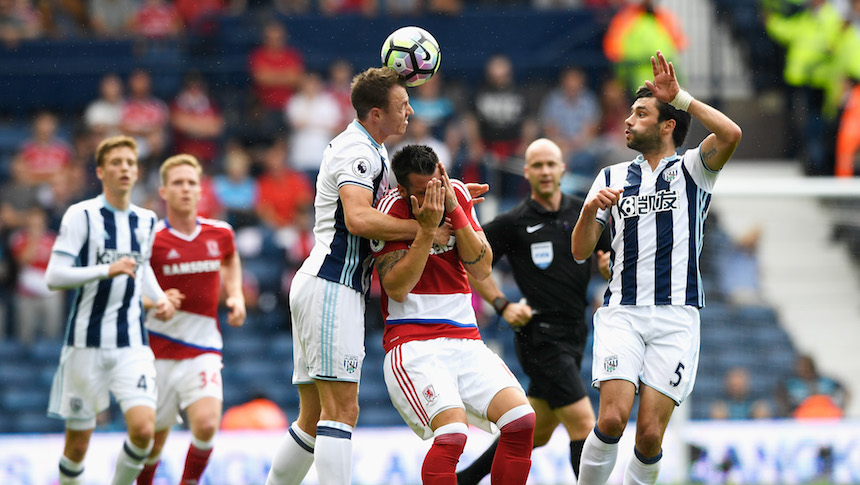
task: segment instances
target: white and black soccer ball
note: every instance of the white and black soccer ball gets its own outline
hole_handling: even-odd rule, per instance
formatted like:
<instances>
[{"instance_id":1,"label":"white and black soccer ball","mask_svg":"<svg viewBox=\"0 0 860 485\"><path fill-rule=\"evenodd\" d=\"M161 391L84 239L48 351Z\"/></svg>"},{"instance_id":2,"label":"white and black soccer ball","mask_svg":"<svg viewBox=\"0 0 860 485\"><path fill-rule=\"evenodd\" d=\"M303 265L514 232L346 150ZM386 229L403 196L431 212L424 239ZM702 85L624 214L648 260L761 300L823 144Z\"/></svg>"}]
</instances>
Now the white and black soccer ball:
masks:
<instances>
[{"instance_id":1,"label":"white and black soccer ball","mask_svg":"<svg viewBox=\"0 0 860 485\"><path fill-rule=\"evenodd\" d=\"M406 79L407 86L413 87L423 84L428 80L438 71L441 59L441 53L439 45L435 38L428 32L420 27L409 26L398 29L388 36L382 46L381 53L382 64L393 69Z\"/></svg>"}]
</instances>

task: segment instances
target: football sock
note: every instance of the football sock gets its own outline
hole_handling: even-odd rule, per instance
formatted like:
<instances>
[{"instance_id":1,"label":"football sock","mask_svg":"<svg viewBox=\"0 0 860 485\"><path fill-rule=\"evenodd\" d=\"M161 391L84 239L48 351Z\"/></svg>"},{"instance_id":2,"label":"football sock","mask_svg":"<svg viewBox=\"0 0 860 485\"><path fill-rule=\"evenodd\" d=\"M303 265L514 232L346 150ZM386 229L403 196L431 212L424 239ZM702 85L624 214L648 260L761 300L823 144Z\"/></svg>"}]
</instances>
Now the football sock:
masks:
<instances>
[{"instance_id":1,"label":"football sock","mask_svg":"<svg viewBox=\"0 0 860 485\"><path fill-rule=\"evenodd\" d=\"M468 428L466 424L457 422L441 426L436 430L433 444L426 454L421 471L422 483L426 485L457 485L456 466L465 446Z\"/></svg>"},{"instance_id":2,"label":"football sock","mask_svg":"<svg viewBox=\"0 0 860 485\"><path fill-rule=\"evenodd\" d=\"M83 478L84 462L75 462L62 455L61 455L59 463L59 485L78 485L83 483Z\"/></svg>"},{"instance_id":3,"label":"football sock","mask_svg":"<svg viewBox=\"0 0 860 485\"><path fill-rule=\"evenodd\" d=\"M612 437L604 434L595 426L594 430L590 432L584 443L581 455L581 463L580 472L578 478L579 483L585 483L591 485L601 485L606 483L613 470L617 457L617 450L620 437Z\"/></svg>"},{"instance_id":4,"label":"football sock","mask_svg":"<svg viewBox=\"0 0 860 485\"><path fill-rule=\"evenodd\" d=\"M314 451L314 461L320 485L338 485L351 483L352 455L352 443L351 438L353 427L347 424L335 421L325 420L320 420L317 425L316 445Z\"/></svg>"},{"instance_id":5,"label":"football sock","mask_svg":"<svg viewBox=\"0 0 860 485\"><path fill-rule=\"evenodd\" d=\"M457 473L457 483L461 485L476 485L490 472L498 444L498 437L485 451L485 452L466 468Z\"/></svg>"},{"instance_id":6,"label":"football sock","mask_svg":"<svg viewBox=\"0 0 860 485\"><path fill-rule=\"evenodd\" d=\"M136 481L137 485L152 485L157 468L160 460L156 459L155 463L150 463L148 459L144 464L144 468L138 476Z\"/></svg>"},{"instance_id":7,"label":"football sock","mask_svg":"<svg viewBox=\"0 0 860 485\"><path fill-rule=\"evenodd\" d=\"M208 463L214 444L214 440L204 441L193 437L186 457L185 466L181 480L181 485L193 485L197 484L205 469Z\"/></svg>"},{"instance_id":8,"label":"football sock","mask_svg":"<svg viewBox=\"0 0 860 485\"><path fill-rule=\"evenodd\" d=\"M579 477L580 464L582 451L585 441L586 440L574 440L570 442L570 460L571 464L575 477Z\"/></svg>"},{"instance_id":9,"label":"football sock","mask_svg":"<svg viewBox=\"0 0 860 485\"><path fill-rule=\"evenodd\" d=\"M152 448L152 440L147 448L140 448L134 445L127 437L124 443L122 452L118 454L112 485L132 485L144 467L144 462L147 458Z\"/></svg>"},{"instance_id":10,"label":"football sock","mask_svg":"<svg viewBox=\"0 0 860 485\"><path fill-rule=\"evenodd\" d=\"M536 417L533 409L528 405L521 405L510 410L501 416L496 424L500 429L499 442L491 469L491 482L495 485L503 485L526 484L531 464L530 457L533 446L533 440Z\"/></svg>"},{"instance_id":11,"label":"football sock","mask_svg":"<svg viewBox=\"0 0 860 485\"><path fill-rule=\"evenodd\" d=\"M296 422L293 422L276 450L266 483L268 485L299 485L307 474L314 461L315 438L299 428Z\"/></svg>"},{"instance_id":12,"label":"football sock","mask_svg":"<svg viewBox=\"0 0 860 485\"><path fill-rule=\"evenodd\" d=\"M634 448L634 455L636 456L629 461L625 472L625 476L623 481L624 485L652 485L656 483L659 474L662 455L662 450L655 457L647 458L640 454L638 450Z\"/></svg>"}]
</instances>

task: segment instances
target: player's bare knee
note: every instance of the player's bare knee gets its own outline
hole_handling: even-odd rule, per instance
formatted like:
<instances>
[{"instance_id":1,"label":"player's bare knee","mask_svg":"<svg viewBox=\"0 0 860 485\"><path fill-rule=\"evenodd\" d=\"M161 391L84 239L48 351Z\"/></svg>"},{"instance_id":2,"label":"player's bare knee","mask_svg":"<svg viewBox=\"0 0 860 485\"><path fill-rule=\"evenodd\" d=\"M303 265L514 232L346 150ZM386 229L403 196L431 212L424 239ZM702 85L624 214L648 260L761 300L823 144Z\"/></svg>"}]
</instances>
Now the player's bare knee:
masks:
<instances>
[{"instance_id":1,"label":"player's bare knee","mask_svg":"<svg viewBox=\"0 0 860 485\"><path fill-rule=\"evenodd\" d=\"M656 456L659 452L662 446L663 432L661 426L652 426L644 425L640 427L637 422L636 446L640 453L647 457Z\"/></svg>"},{"instance_id":2,"label":"player's bare knee","mask_svg":"<svg viewBox=\"0 0 860 485\"><path fill-rule=\"evenodd\" d=\"M196 439L203 441L209 441L213 439L218 429L218 424L217 420L211 419L204 420L200 420L192 429L192 433Z\"/></svg>"},{"instance_id":3,"label":"player's bare knee","mask_svg":"<svg viewBox=\"0 0 860 485\"><path fill-rule=\"evenodd\" d=\"M136 446L143 448L147 448L152 441L155 433L154 428L154 423L147 421L138 421L140 422L133 423L128 426L128 435L131 442Z\"/></svg>"},{"instance_id":4,"label":"player's bare knee","mask_svg":"<svg viewBox=\"0 0 860 485\"><path fill-rule=\"evenodd\" d=\"M627 424L627 419L619 413L601 413L598 422L598 429L603 433L609 436L621 436Z\"/></svg>"},{"instance_id":5,"label":"player's bare knee","mask_svg":"<svg viewBox=\"0 0 860 485\"><path fill-rule=\"evenodd\" d=\"M543 446L548 443L555 429L555 426L551 427L539 425L535 427L534 434L534 446L535 448Z\"/></svg>"}]
</instances>

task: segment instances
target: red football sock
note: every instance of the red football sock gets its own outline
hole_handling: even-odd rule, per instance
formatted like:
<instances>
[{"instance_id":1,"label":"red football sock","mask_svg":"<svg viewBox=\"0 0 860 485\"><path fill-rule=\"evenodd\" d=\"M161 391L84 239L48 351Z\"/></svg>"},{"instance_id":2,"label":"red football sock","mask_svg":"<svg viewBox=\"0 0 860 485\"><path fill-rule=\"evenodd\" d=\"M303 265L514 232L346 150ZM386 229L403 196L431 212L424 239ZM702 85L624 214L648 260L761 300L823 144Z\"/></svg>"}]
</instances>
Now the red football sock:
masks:
<instances>
[{"instance_id":1,"label":"red football sock","mask_svg":"<svg viewBox=\"0 0 860 485\"><path fill-rule=\"evenodd\" d=\"M141 472L138 476L137 481L136 480L137 485L152 485L156 470L160 461L153 464L146 464Z\"/></svg>"},{"instance_id":2,"label":"red football sock","mask_svg":"<svg viewBox=\"0 0 860 485\"><path fill-rule=\"evenodd\" d=\"M461 433L449 433L437 436L423 463L422 470L422 482L426 485L457 485L456 466L464 449L467 437Z\"/></svg>"},{"instance_id":3,"label":"red football sock","mask_svg":"<svg viewBox=\"0 0 860 485\"><path fill-rule=\"evenodd\" d=\"M530 413L522 417L514 420L502 427L498 445L491 470L491 484L496 485L517 485L526 483L531 464L530 457L533 446L533 439L535 423L535 413Z\"/></svg>"},{"instance_id":4,"label":"red football sock","mask_svg":"<svg viewBox=\"0 0 860 485\"><path fill-rule=\"evenodd\" d=\"M207 465L212 449L202 450L195 447L192 443L189 448L185 463L185 468L181 480L181 484L186 485L193 485L197 484Z\"/></svg>"}]
</instances>

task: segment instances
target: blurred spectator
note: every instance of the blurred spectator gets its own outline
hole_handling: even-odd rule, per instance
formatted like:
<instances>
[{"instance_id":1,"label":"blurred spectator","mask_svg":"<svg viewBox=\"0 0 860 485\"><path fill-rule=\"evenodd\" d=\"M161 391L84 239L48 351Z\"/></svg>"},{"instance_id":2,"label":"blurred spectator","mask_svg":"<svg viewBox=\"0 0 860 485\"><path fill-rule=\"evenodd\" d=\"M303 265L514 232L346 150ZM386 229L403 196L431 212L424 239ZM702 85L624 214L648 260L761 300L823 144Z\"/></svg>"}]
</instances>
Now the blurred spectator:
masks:
<instances>
[{"instance_id":1,"label":"blurred spectator","mask_svg":"<svg viewBox=\"0 0 860 485\"><path fill-rule=\"evenodd\" d=\"M78 36L88 33L89 27L86 0L39 0L37 5L42 21L43 28L46 34L54 38L63 38L73 36Z\"/></svg>"},{"instance_id":2,"label":"blurred spectator","mask_svg":"<svg viewBox=\"0 0 860 485\"><path fill-rule=\"evenodd\" d=\"M175 0L174 4L179 14L185 25L191 33L208 34L215 27L214 22L219 14L225 10L225 0Z\"/></svg>"},{"instance_id":3,"label":"blurred spectator","mask_svg":"<svg viewBox=\"0 0 860 485\"><path fill-rule=\"evenodd\" d=\"M263 157L265 172L258 178L259 186L259 196L256 209L259 219L272 230L276 231L293 223L297 213L305 206L313 205L313 189L309 181L303 173L293 170L288 161L288 152L285 142L278 140L265 153Z\"/></svg>"},{"instance_id":4,"label":"blurred spectator","mask_svg":"<svg viewBox=\"0 0 860 485\"><path fill-rule=\"evenodd\" d=\"M343 127L340 122L342 113L336 99L325 89L321 76L314 72L306 72L303 77L300 90L290 98L285 108L285 118L290 130L290 159L293 167L306 175L309 181L314 185L319 170L323 152L331 140Z\"/></svg>"},{"instance_id":5,"label":"blurred spectator","mask_svg":"<svg viewBox=\"0 0 860 485\"><path fill-rule=\"evenodd\" d=\"M14 0L0 0L0 40L7 48L11 48L17 45L21 40L32 39L38 37L41 32L41 21L39 15L28 2L19 3Z\"/></svg>"},{"instance_id":6,"label":"blurred spectator","mask_svg":"<svg viewBox=\"0 0 860 485\"><path fill-rule=\"evenodd\" d=\"M36 340L37 336L52 339L60 337L64 322L64 293L52 291L47 286L45 275L56 233L48 229L46 212L40 208L34 207L26 211L25 225L10 237L10 247L17 269L15 301L14 335L21 344L29 346Z\"/></svg>"},{"instance_id":7,"label":"blurred spectator","mask_svg":"<svg viewBox=\"0 0 860 485\"><path fill-rule=\"evenodd\" d=\"M760 267L758 259L758 248L761 235L761 228L756 226L734 239L729 239L729 246L723 249L721 260L718 267L718 274L720 286L720 291L725 297L728 303L739 306L754 305L762 305L764 301L760 280Z\"/></svg>"},{"instance_id":8,"label":"blurred spectator","mask_svg":"<svg viewBox=\"0 0 860 485\"><path fill-rule=\"evenodd\" d=\"M356 114L355 110L351 102L350 96L352 79L354 74L354 69L351 63L344 59L336 59L329 67L329 79L327 87L327 91L333 96L338 104L341 113L338 125L338 129L344 129L355 118Z\"/></svg>"},{"instance_id":9,"label":"blurred spectator","mask_svg":"<svg viewBox=\"0 0 860 485\"><path fill-rule=\"evenodd\" d=\"M384 12L386 15L395 17L400 16L414 16L422 14L422 0L386 0L383 2Z\"/></svg>"},{"instance_id":10,"label":"blurred spectator","mask_svg":"<svg viewBox=\"0 0 860 485\"><path fill-rule=\"evenodd\" d=\"M175 153L185 153L193 155L203 164L207 165L214 161L218 154L220 140L225 130L225 125L223 117L219 108L209 94L205 80L199 72L191 71L185 77L183 88L174 99L170 111L170 120L173 130L173 149Z\"/></svg>"},{"instance_id":11,"label":"blurred spectator","mask_svg":"<svg viewBox=\"0 0 860 485\"><path fill-rule=\"evenodd\" d=\"M281 15L290 16L288 15L303 14L308 13L311 9L311 0L271 0L272 7L274 11Z\"/></svg>"},{"instance_id":12,"label":"blurred spectator","mask_svg":"<svg viewBox=\"0 0 860 485\"><path fill-rule=\"evenodd\" d=\"M855 175L860 164L860 84L855 84L851 89L841 117L836 139L836 148L835 175L841 177L850 177Z\"/></svg>"},{"instance_id":13,"label":"blurred spectator","mask_svg":"<svg viewBox=\"0 0 860 485\"><path fill-rule=\"evenodd\" d=\"M477 162L494 171L486 175L475 172L469 168L464 168L463 179L469 182L480 180L499 187L501 195L512 197L518 195L519 190L525 183L521 173L522 161L508 160L514 157L523 157L525 143L536 138L537 130L525 91L515 83L512 62L506 55L498 54L489 58L485 66L485 82L474 94L472 112L466 117L466 139L469 150L469 163L473 168Z\"/></svg>"},{"instance_id":14,"label":"blurred spectator","mask_svg":"<svg viewBox=\"0 0 860 485\"><path fill-rule=\"evenodd\" d=\"M405 135L397 139L390 137L393 142L388 152L392 156L403 147L407 145L426 145L433 149L439 160L449 172L452 168L452 159L451 154L446 144L433 136L428 123L421 117L417 117L414 115L409 117L409 123Z\"/></svg>"},{"instance_id":15,"label":"blurred spectator","mask_svg":"<svg viewBox=\"0 0 860 485\"><path fill-rule=\"evenodd\" d=\"M44 189L36 190L33 186L29 185L22 179L23 175L23 170L13 170L11 178L5 182L0 190L0 228L4 228L8 230L13 230L24 226L26 222L26 212L34 207L38 207L40 203L40 196L44 197Z\"/></svg>"},{"instance_id":16,"label":"blurred spectator","mask_svg":"<svg viewBox=\"0 0 860 485\"><path fill-rule=\"evenodd\" d=\"M299 87L305 68L303 57L301 53L288 45L288 33L286 27L278 21L270 21L263 26L262 33L262 45L251 52L249 59L249 69L253 82L255 94L267 109L281 113L288 100Z\"/></svg>"},{"instance_id":17,"label":"blurred spectator","mask_svg":"<svg viewBox=\"0 0 860 485\"><path fill-rule=\"evenodd\" d=\"M321 13L325 15L330 16L345 14L362 14L369 17L376 15L379 5L378 0L319 0L318 5Z\"/></svg>"},{"instance_id":18,"label":"blurred spectator","mask_svg":"<svg viewBox=\"0 0 860 485\"><path fill-rule=\"evenodd\" d=\"M132 31L133 21L137 11L137 3L133 0L89 0L88 10L90 17L90 26L93 32L98 35L104 37L125 37Z\"/></svg>"},{"instance_id":19,"label":"blurred spectator","mask_svg":"<svg viewBox=\"0 0 860 485\"><path fill-rule=\"evenodd\" d=\"M430 13L442 14L452 16L457 15L463 10L463 4L462 0L428 0L427 11Z\"/></svg>"},{"instance_id":20,"label":"blurred spectator","mask_svg":"<svg viewBox=\"0 0 860 485\"><path fill-rule=\"evenodd\" d=\"M710 409L710 419L733 420L758 419L767 419L772 417L772 411L770 403L763 399L753 399L750 393L750 373L745 367L733 367L727 371L724 377L724 397L713 402Z\"/></svg>"},{"instance_id":21,"label":"blurred spectator","mask_svg":"<svg viewBox=\"0 0 860 485\"><path fill-rule=\"evenodd\" d=\"M765 25L768 35L786 48L785 68L783 73L786 84L790 87L788 94L791 113L796 113L791 118L789 140L803 140L806 170L809 175L828 175L833 173L833 158L832 147L835 136L835 127L825 114L825 102L833 77L833 54L843 26L843 20L836 8L826 0L811 0L801 7L787 12L765 10Z\"/></svg>"},{"instance_id":22,"label":"blurred spectator","mask_svg":"<svg viewBox=\"0 0 860 485\"><path fill-rule=\"evenodd\" d=\"M588 191L598 168L598 161L593 144L597 135L600 118L600 108L595 94L588 88L586 75L581 69L574 67L566 67L560 73L559 86L550 92L544 99L539 116L540 123L545 136L555 142L561 149L567 166L566 181L566 191L583 197Z\"/></svg>"},{"instance_id":23,"label":"blurred spectator","mask_svg":"<svg viewBox=\"0 0 860 485\"><path fill-rule=\"evenodd\" d=\"M644 80L653 78L650 58L659 49L667 59L677 59L677 53L686 48L687 42L680 23L671 11L655 6L653 0L643 0L629 3L615 14L611 20L604 37L603 47L605 56L614 64L616 76L623 81L629 94L633 94L639 86L643 84Z\"/></svg>"},{"instance_id":24,"label":"blurred spectator","mask_svg":"<svg viewBox=\"0 0 860 485\"><path fill-rule=\"evenodd\" d=\"M182 31L183 25L182 19L175 5L164 0L144 0L140 7L133 18L133 31L137 34L147 39L154 40L168 39L177 37Z\"/></svg>"},{"instance_id":25,"label":"blurred spectator","mask_svg":"<svg viewBox=\"0 0 860 485\"><path fill-rule=\"evenodd\" d=\"M142 69L136 69L131 74L128 81L129 96L124 102L121 113L120 128L123 134L134 137L137 142L140 161L144 161L150 158L157 158L164 152L166 140L166 130L169 119L169 112L166 103L151 94L151 78L148 72Z\"/></svg>"},{"instance_id":26,"label":"blurred spectator","mask_svg":"<svg viewBox=\"0 0 860 485\"><path fill-rule=\"evenodd\" d=\"M249 402L231 407L222 415L221 430L285 430L289 424L288 418L278 405L270 400L263 394L258 394Z\"/></svg>"},{"instance_id":27,"label":"blurred spectator","mask_svg":"<svg viewBox=\"0 0 860 485\"><path fill-rule=\"evenodd\" d=\"M40 112L34 117L32 137L22 143L13 161L13 171L18 182L28 186L47 184L55 173L70 165L73 155L71 148L68 143L58 137L58 119L52 112Z\"/></svg>"},{"instance_id":28,"label":"blurred spectator","mask_svg":"<svg viewBox=\"0 0 860 485\"><path fill-rule=\"evenodd\" d=\"M223 159L223 173L213 177L213 189L220 204L226 212L226 220L237 230L245 226L256 224L257 220L254 209L257 205L259 194L258 181L250 175L251 161L250 157L238 143L230 143L225 151Z\"/></svg>"},{"instance_id":29,"label":"blurred spectator","mask_svg":"<svg viewBox=\"0 0 860 485\"><path fill-rule=\"evenodd\" d=\"M601 116L598 126L598 138L600 161L600 165L603 166L623 160L631 160L637 156L637 152L627 147L625 134L626 128L625 119L630 116L632 103L627 93L622 82L616 78L612 77L605 80L601 85L599 93L600 97L599 101Z\"/></svg>"},{"instance_id":30,"label":"blurred spectator","mask_svg":"<svg viewBox=\"0 0 860 485\"><path fill-rule=\"evenodd\" d=\"M777 401L782 416L800 418L835 418L842 417L850 397L848 392L840 382L832 378L820 375L817 370L815 362L810 355L800 355L795 362L793 375L789 376L779 387L777 393Z\"/></svg>"},{"instance_id":31,"label":"blurred spectator","mask_svg":"<svg viewBox=\"0 0 860 485\"><path fill-rule=\"evenodd\" d=\"M414 111L413 117L420 117L428 126L435 138L445 140L447 135L446 130L448 124L456 114L454 104L449 95L443 94L444 80L441 74L437 73L430 80L419 86L411 93L410 104Z\"/></svg>"},{"instance_id":32,"label":"blurred spectator","mask_svg":"<svg viewBox=\"0 0 860 485\"><path fill-rule=\"evenodd\" d=\"M87 126L98 140L119 134L119 129L122 115L123 103L123 88L121 79L117 74L111 73L102 77L99 88L99 98L89 104L85 112L84 119Z\"/></svg>"}]
</instances>

